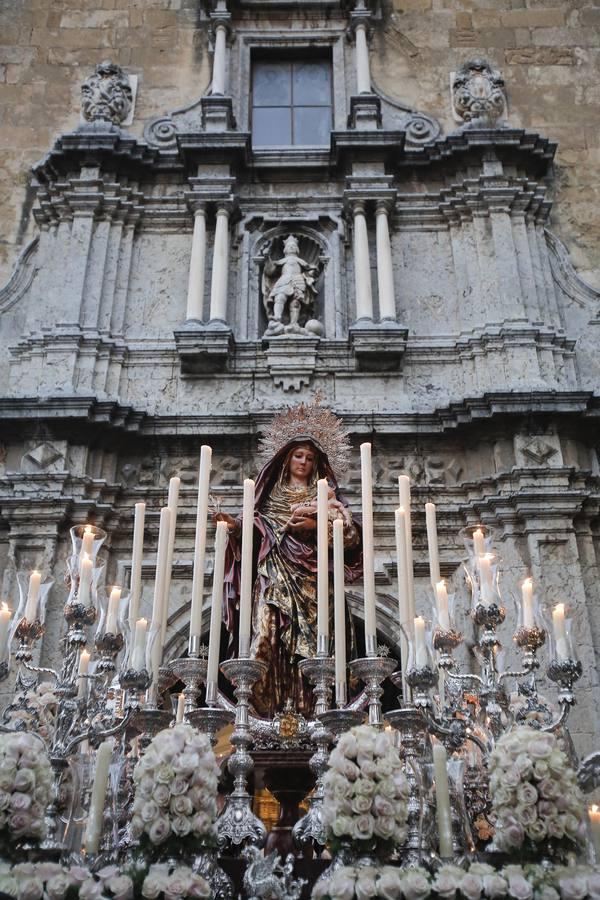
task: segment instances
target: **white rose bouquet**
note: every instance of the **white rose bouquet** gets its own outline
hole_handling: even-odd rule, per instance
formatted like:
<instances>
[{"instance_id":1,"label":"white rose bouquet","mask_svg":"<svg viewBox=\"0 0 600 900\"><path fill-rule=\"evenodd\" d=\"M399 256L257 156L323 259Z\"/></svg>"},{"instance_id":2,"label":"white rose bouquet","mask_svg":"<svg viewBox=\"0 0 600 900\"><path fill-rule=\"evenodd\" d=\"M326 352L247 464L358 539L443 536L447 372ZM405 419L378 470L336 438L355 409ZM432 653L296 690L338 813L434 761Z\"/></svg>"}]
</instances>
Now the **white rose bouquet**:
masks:
<instances>
[{"instance_id":1,"label":"white rose bouquet","mask_svg":"<svg viewBox=\"0 0 600 900\"><path fill-rule=\"evenodd\" d=\"M342 735L329 758L329 769L324 778L323 820L332 849L336 852L343 843L351 843L358 852L385 852L404 843L407 833L408 802L409 788L398 753L389 734L366 725L356 727Z\"/></svg>"},{"instance_id":2,"label":"white rose bouquet","mask_svg":"<svg viewBox=\"0 0 600 900\"><path fill-rule=\"evenodd\" d=\"M320 879L313 889L312 900L412 900L535 900L600 900L600 871L598 867L585 866L548 868L535 865L508 865L498 870L489 864L473 863L465 869L453 864L442 865L433 875L421 867L404 869L388 866L348 866L337 869L330 877Z\"/></svg>"},{"instance_id":3,"label":"white rose bouquet","mask_svg":"<svg viewBox=\"0 0 600 900\"><path fill-rule=\"evenodd\" d=\"M32 840L40 840L46 835L45 812L52 799L52 771L43 742L36 735L25 732L0 733L0 832L3 836L5 848L23 839Z\"/></svg>"},{"instance_id":4,"label":"white rose bouquet","mask_svg":"<svg viewBox=\"0 0 600 900\"><path fill-rule=\"evenodd\" d=\"M188 850L198 851L198 844L211 845L215 842L216 799L219 770L208 738L189 725L183 723L159 732L147 747L134 770L135 794L130 828L133 839L141 839L149 850L160 847L162 856L166 852L180 856Z\"/></svg>"},{"instance_id":5,"label":"white rose bouquet","mask_svg":"<svg viewBox=\"0 0 600 900\"><path fill-rule=\"evenodd\" d=\"M582 794L577 784L576 774L556 735L521 726L502 736L498 741L490 756L490 791L495 822L494 848L503 852L512 852L517 849L533 858L543 854L556 855L579 848L585 840L585 808Z\"/></svg>"},{"instance_id":6,"label":"white rose bouquet","mask_svg":"<svg viewBox=\"0 0 600 900\"><path fill-rule=\"evenodd\" d=\"M141 895L148 900L182 900L182 898L211 898L211 887L203 877L193 872L189 867L183 866L172 867L167 864L156 864L151 866L142 884Z\"/></svg>"}]
</instances>

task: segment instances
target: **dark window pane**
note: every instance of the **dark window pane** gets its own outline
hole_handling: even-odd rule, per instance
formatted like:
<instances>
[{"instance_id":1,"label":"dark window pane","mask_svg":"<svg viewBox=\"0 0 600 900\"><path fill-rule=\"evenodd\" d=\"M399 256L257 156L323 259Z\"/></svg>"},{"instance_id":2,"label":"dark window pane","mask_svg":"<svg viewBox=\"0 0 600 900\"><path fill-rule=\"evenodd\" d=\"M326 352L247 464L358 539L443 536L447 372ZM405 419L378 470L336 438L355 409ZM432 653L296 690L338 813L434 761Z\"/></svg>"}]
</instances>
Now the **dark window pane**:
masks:
<instances>
[{"instance_id":1,"label":"dark window pane","mask_svg":"<svg viewBox=\"0 0 600 900\"><path fill-rule=\"evenodd\" d=\"M294 63L293 72L293 99L294 105L310 104L315 105L331 105L331 77L330 66L323 62L307 62Z\"/></svg>"},{"instance_id":2,"label":"dark window pane","mask_svg":"<svg viewBox=\"0 0 600 900\"><path fill-rule=\"evenodd\" d=\"M291 119L291 109L287 107L254 108L252 126L253 142L254 146L267 146L288 145L292 144Z\"/></svg>"},{"instance_id":3,"label":"dark window pane","mask_svg":"<svg viewBox=\"0 0 600 900\"><path fill-rule=\"evenodd\" d=\"M331 118L331 109L327 107L296 107L294 111L294 145L322 145L329 146L330 142Z\"/></svg>"},{"instance_id":4,"label":"dark window pane","mask_svg":"<svg viewBox=\"0 0 600 900\"><path fill-rule=\"evenodd\" d=\"M253 72L253 106L286 105L291 104L291 64L286 62L263 62L255 64Z\"/></svg>"}]
</instances>

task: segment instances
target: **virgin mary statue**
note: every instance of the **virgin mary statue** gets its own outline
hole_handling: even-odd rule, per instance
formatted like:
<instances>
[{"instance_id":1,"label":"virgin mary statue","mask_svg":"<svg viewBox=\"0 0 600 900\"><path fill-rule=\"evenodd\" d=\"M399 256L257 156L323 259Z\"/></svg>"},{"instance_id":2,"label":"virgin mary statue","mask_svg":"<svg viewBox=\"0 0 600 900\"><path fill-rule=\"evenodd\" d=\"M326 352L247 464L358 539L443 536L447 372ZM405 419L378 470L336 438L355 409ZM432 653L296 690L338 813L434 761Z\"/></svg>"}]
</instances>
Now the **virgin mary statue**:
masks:
<instances>
[{"instance_id":1,"label":"virgin mary statue","mask_svg":"<svg viewBox=\"0 0 600 900\"><path fill-rule=\"evenodd\" d=\"M315 655L317 642L317 612L316 589L317 558L316 541L316 499L318 478L326 478L329 484L329 519L342 518L344 522L345 582L352 582L362 575L361 533L338 489L337 473L346 467L349 445L340 420L317 402L289 409L274 420L260 448L267 460L256 480L254 519L254 558L251 656L267 663L266 676L255 686L253 701L257 714L270 717L290 702L296 711L311 714L311 693L298 668L298 661ZM226 596L225 622L231 638L231 646L237 646L241 558L241 520L219 512L215 518L227 521L230 532L225 580Z\"/></svg>"}]
</instances>

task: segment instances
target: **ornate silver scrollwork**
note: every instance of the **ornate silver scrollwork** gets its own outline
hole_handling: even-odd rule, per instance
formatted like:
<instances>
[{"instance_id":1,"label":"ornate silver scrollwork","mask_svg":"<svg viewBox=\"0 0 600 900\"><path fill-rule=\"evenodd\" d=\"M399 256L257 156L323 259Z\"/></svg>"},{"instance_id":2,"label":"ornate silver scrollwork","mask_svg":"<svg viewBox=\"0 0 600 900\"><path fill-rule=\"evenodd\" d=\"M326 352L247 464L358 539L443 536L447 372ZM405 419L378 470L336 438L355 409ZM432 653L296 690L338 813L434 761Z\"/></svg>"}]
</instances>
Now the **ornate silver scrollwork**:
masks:
<instances>
[{"instance_id":1,"label":"ornate silver scrollwork","mask_svg":"<svg viewBox=\"0 0 600 900\"><path fill-rule=\"evenodd\" d=\"M283 864L278 854L273 853L265 857L257 847L249 846L243 851L248 863L244 876L244 887L249 900L299 900L303 888L306 883L305 879L293 879L294 856L290 853Z\"/></svg>"}]
</instances>

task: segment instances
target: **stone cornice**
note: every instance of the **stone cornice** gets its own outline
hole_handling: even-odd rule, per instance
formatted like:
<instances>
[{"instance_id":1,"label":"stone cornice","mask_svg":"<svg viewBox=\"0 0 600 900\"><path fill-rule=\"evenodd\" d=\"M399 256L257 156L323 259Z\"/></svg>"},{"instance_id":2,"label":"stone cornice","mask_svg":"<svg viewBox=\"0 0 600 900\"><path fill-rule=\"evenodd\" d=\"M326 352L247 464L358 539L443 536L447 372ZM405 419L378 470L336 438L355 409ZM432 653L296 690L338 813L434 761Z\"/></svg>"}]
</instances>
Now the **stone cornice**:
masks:
<instances>
[{"instance_id":1,"label":"stone cornice","mask_svg":"<svg viewBox=\"0 0 600 900\"><path fill-rule=\"evenodd\" d=\"M220 415L213 413L193 415L187 414L153 415L113 401L102 401L92 396L0 398L0 422L17 426L26 422L62 422L83 424L96 436L95 426L100 426L104 432L137 433L144 436L219 436L234 435L255 436L272 419L274 409ZM429 413L378 412L358 414L334 407L351 433L359 435L375 433L380 435L437 434L464 429L476 424L509 417L554 417L600 425L600 395L581 391L531 391L527 392L496 392L468 398Z\"/></svg>"}]
</instances>

